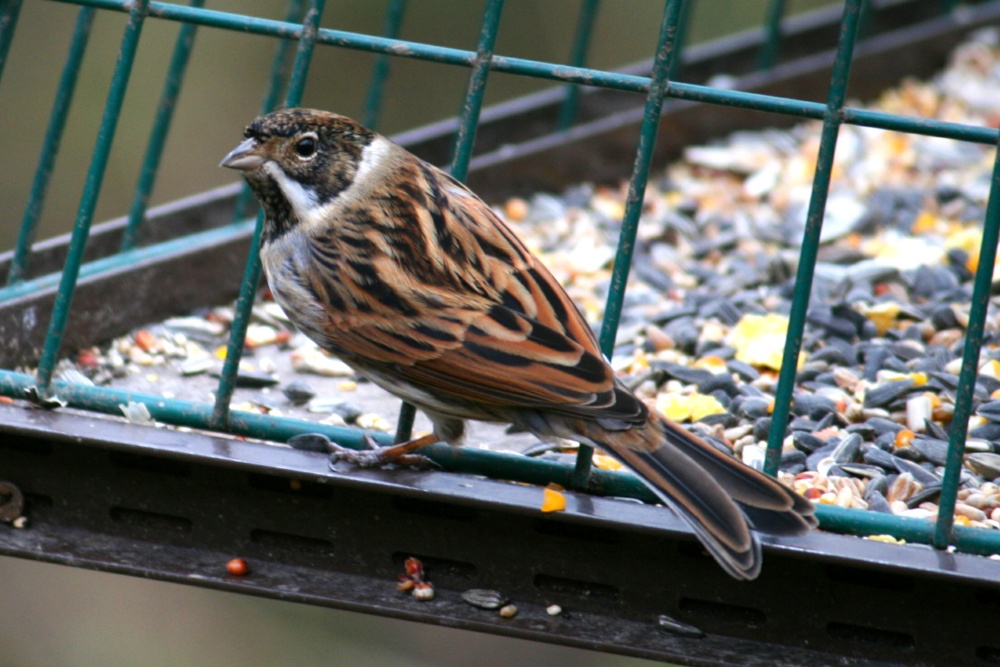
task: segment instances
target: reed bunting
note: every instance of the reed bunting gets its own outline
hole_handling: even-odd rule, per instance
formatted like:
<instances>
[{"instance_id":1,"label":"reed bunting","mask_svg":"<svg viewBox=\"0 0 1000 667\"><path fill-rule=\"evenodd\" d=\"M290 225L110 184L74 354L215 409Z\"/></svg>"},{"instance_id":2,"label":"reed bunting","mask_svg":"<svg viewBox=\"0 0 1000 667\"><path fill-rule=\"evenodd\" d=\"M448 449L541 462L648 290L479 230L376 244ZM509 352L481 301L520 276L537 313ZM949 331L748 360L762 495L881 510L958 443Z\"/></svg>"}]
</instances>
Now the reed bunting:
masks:
<instances>
[{"instance_id":1,"label":"reed bunting","mask_svg":"<svg viewBox=\"0 0 1000 667\"><path fill-rule=\"evenodd\" d=\"M296 326L367 379L423 410L434 425L433 433L402 445L354 455L363 463L395 461L422 446L439 441L456 444L462 439L465 419L511 423L544 439L567 438L603 449L636 472L666 505L682 516L715 559L733 577L752 580L761 570L760 546L754 530L786 536L804 533L816 525L812 504L772 478L750 468L652 411L622 385L601 353L592 330L560 285L495 212L459 181L349 118L318 110L286 109L257 118L245 129L245 138L220 164L241 171L266 213L260 251L271 291Z\"/></svg>"}]
</instances>

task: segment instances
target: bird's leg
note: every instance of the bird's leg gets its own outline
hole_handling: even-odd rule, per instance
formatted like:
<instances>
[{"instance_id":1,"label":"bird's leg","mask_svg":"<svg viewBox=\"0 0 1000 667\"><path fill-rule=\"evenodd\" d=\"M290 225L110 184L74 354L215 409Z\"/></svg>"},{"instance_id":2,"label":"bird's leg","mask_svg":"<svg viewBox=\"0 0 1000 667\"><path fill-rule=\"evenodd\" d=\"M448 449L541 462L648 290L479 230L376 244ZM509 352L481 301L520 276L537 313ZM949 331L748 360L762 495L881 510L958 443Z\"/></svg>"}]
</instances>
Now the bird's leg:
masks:
<instances>
[{"instance_id":1,"label":"bird's leg","mask_svg":"<svg viewBox=\"0 0 1000 667\"><path fill-rule=\"evenodd\" d=\"M390 464L397 464L416 469L423 470L439 467L435 463L425 456L413 453L420 448L437 442L438 438L432 433L411 440L407 442L391 446L380 446L370 434L366 433L363 438L369 449L360 451L339 446L334 443L330 443L332 462L347 461L364 468L378 468Z\"/></svg>"}]
</instances>

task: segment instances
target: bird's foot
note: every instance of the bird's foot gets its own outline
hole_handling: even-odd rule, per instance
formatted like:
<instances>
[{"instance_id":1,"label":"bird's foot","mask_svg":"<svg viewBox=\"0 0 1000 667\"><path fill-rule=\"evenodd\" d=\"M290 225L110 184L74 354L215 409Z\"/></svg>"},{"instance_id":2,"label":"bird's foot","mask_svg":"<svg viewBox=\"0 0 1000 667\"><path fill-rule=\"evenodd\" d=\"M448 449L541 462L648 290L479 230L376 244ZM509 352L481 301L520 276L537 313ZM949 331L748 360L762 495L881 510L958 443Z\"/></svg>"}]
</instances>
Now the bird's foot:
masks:
<instances>
[{"instance_id":1,"label":"bird's foot","mask_svg":"<svg viewBox=\"0 0 1000 667\"><path fill-rule=\"evenodd\" d=\"M380 446L371 435L366 433L363 437L368 449L364 450L356 450L343 447L331 442L331 465L341 461L347 461L363 468L381 468L394 464L417 470L440 469L438 465L425 456L412 452L437 440L431 435L421 437L402 444L390 446Z\"/></svg>"},{"instance_id":2,"label":"bird's foot","mask_svg":"<svg viewBox=\"0 0 1000 667\"><path fill-rule=\"evenodd\" d=\"M426 435L407 442L391 446L380 446L371 435L366 433L363 437L368 449L357 450L341 446L331 441L323 434L303 434L292 438L287 442L291 447L312 451L323 451L331 454L331 467L341 461L352 463L362 468L382 468L394 464L416 470L440 469L440 466L425 456L413 453L417 449L436 442L437 438L432 435Z\"/></svg>"}]
</instances>

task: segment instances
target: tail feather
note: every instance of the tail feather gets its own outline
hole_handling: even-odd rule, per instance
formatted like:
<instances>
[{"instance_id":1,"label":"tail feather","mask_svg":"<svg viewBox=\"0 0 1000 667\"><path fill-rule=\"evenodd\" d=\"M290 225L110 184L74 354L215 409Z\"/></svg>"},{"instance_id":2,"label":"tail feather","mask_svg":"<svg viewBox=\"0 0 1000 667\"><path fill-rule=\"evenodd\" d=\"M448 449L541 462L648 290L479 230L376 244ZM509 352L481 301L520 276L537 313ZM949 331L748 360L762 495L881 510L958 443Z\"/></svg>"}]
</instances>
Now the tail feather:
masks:
<instances>
[{"instance_id":1,"label":"tail feather","mask_svg":"<svg viewBox=\"0 0 1000 667\"><path fill-rule=\"evenodd\" d=\"M702 543L720 565L735 579L755 579L761 567L760 545L754 530L780 535L800 535L816 525L811 503L770 477L748 467L681 428L654 415L645 426L624 431L609 431L593 423L588 424L582 435L633 469L665 504L686 520Z\"/></svg>"},{"instance_id":2,"label":"tail feather","mask_svg":"<svg viewBox=\"0 0 1000 667\"><path fill-rule=\"evenodd\" d=\"M814 507L806 498L792 491L773 478L744 464L733 457L722 452L675 424L660 419L660 424L671 444L706 470L718 481L734 500L742 505L799 518L802 524L800 534L816 527L817 522L814 516Z\"/></svg>"}]
</instances>

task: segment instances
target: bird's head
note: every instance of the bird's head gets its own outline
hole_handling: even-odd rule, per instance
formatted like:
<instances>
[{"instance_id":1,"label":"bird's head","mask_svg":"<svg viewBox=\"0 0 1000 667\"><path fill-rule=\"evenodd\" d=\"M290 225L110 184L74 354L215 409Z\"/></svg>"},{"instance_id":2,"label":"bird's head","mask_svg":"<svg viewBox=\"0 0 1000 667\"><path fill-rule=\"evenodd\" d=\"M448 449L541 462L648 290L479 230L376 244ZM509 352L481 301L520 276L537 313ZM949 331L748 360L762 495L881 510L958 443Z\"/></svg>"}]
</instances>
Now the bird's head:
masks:
<instances>
[{"instance_id":1,"label":"bird's head","mask_svg":"<svg viewBox=\"0 0 1000 667\"><path fill-rule=\"evenodd\" d=\"M245 129L245 140L224 157L219 165L241 171L265 210L269 225L290 228L301 222L308 221L333 202L354 182L364 159L365 149L379 136L349 118L324 111L295 108L277 111L257 118Z\"/></svg>"}]
</instances>

